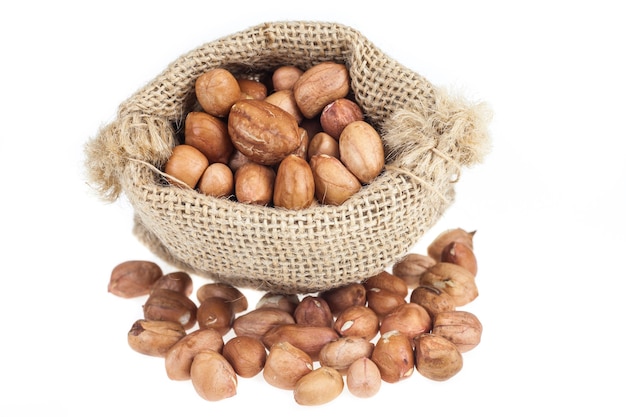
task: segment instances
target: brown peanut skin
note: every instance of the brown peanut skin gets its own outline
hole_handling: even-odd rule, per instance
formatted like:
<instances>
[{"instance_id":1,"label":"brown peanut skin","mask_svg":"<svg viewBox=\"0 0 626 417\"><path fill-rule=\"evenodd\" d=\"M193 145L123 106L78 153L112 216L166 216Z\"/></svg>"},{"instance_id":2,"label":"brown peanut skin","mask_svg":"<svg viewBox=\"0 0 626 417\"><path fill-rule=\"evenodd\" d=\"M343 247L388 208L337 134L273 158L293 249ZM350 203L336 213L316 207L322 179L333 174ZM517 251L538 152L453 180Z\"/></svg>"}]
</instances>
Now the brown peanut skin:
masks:
<instances>
[{"instance_id":1,"label":"brown peanut skin","mask_svg":"<svg viewBox=\"0 0 626 417\"><path fill-rule=\"evenodd\" d=\"M310 166L306 160L296 155L292 154L287 156L281 161L277 170L274 184L273 197L273 202L276 207L280 207L291 210L297 210L309 207L313 202L315 198L315 185L312 171Z\"/></svg>"},{"instance_id":2,"label":"brown peanut skin","mask_svg":"<svg viewBox=\"0 0 626 417\"><path fill-rule=\"evenodd\" d=\"M150 295L143 306L144 318L149 320L168 321L179 321L185 330L189 330L196 324L197 318L197 306L190 298L180 292L167 289L155 289Z\"/></svg>"},{"instance_id":3,"label":"brown peanut skin","mask_svg":"<svg viewBox=\"0 0 626 417\"><path fill-rule=\"evenodd\" d=\"M292 65L286 65L277 68L272 74L272 85L274 89L278 91L288 89L286 90L293 89L294 85L303 73L304 71L297 67Z\"/></svg>"},{"instance_id":4,"label":"brown peanut skin","mask_svg":"<svg viewBox=\"0 0 626 417\"><path fill-rule=\"evenodd\" d=\"M441 289L430 286L424 286L420 285L411 292L409 300L413 303L420 305L428 311L432 320L439 312L452 311L456 309L456 305L452 297Z\"/></svg>"},{"instance_id":5,"label":"brown peanut skin","mask_svg":"<svg viewBox=\"0 0 626 417\"><path fill-rule=\"evenodd\" d=\"M415 364L415 359L412 341L406 335L396 331L392 331L381 335L375 346L371 356L372 361L377 365L380 371L382 380L391 383L395 383L405 379L412 375Z\"/></svg>"},{"instance_id":6,"label":"brown peanut skin","mask_svg":"<svg viewBox=\"0 0 626 417\"><path fill-rule=\"evenodd\" d=\"M216 329L198 329L185 336L181 339L169 349L165 356L165 367L168 378L172 380L190 380L190 374L191 366L193 359L200 351L211 350L221 353L224 346L224 342L221 334Z\"/></svg>"},{"instance_id":7,"label":"brown peanut skin","mask_svg":"<svg viewBox=\"0 0 626 417\"><path fill-rule=\"evenodd\" d=\"M263 165L274 165L293 152L299 147L301 140L298 124L295 117L279 107L264 100L240 100L232 106L228 119L228 132L235 148L251 160Z\"/></svg>"},{"instance_id":8,"label":"brown peanut skin","mask_svg":"<svg viewBox=\"0 0 626 417\"><path fill-rule=\"evenodd\" d=\"M244 203L249 203L263 205L267 205L272 202L272 198L275 180L275 171L270 167L250 161L241 166L235 173L234 177L235 185L235 195L238 201Z\"/></svg>"},{"instance_id":9,"label":"brown peanut skin","mask_svg":"<svg viewBox=\"0 0 626 417\"><path fill-rule=\"evenodd\" d=\"M367 306L375 312L378 316L381 319L392 311L397 307L407 302L405 298L399 294L390 290L375 287L367 290Z\"/></svg>"},{"instance_id":10,"label":"brown peanut skin","mask_svg":"<svg viewBox=\"0 0 626 417\"><path fill-rule=\"evenodd\" d=\"M405 281L398 277L386 271L382 271L382 272L378 274L367 279L363 284L366 290L374 288L384 289L397 294L405 298L408 294L408 287Z\"/></svg>"},{"instance_id":11,"label":"brown peanut skin","mask_svg":"<svg viewBox=\"0 0 626 417\"><path fill-rule=\"evenodd\" d=\"M478 290L475 281L475 276L466 269L458 265L446 262L439 262L423 274L420 280L421 285L438 288L450 295L457 307L463 306L474 300L478 295Z\"/></svg>"},{"instance_id":12,"label":"brown peanut skin","mask_svg":"<svg viewBox=\"0 0 626 417\"><path fill-rule=\"evenodd\" d=\"M270 167L254 162L248 162L243 165L235 172L234 177L235 197L239 202L244 203L262 205L270 205L273 199L274 187L276 175L275 171Z\"/></svg>"},{"instance_id":13,"label":"brown peanut skin","mask_svg":"<svg viewBox=\"0 0 626 417\"><path fill-rule=\"evenodd\" d=\"M358 305L365 306L366 302L366 288L360 283L352 283L339 287L320 292L319 296L327 302L334 316L337 316L347 308Z\"/></svg>"},{"instance_id":14,"label":"brown peanut skin","mask_svg":"<svg viewBox=\"0 0 626 417\"><path fill-rule=\"evenodd\" d=\"M294 318L297 324L311 326L328 327L332 327L334 319L328 303L322 297L308 295L301 300L294 312Z\"/></svg>"},{"instance_id":15,"label":"brown peanut skin","mask_svg":"<svg viewBox=\"0 0 626 417\"><path fill-rule=\"evenodd\" d=\"M264 367L266 362L267 354L265 347L259 339L246 336L235 336L227 341L224 346L222 352L223 356L229 361L238 375L245 378L250 378L260 373Z\"/></svg>"},{"instance_id":16,"label":"brown peanut skin","mask_svg":"<svg viewBox=\"0 0 626 417\"><path fill-rule=\"evenodd\" d=\"M322 204L337 205L342 204L361 189L361 184L356 176L346 168L340 160L332 156L324 154L316 154L311 157L309 162L313 173L315 188L315 196Z\"/></svg>"},{"instance_id":17,"label":"brown peanut skin","mask_svg":"<svg viewBox=\"0 0 626 417\"><path fill-rule=\"evenodd\" d=\"M228 115L231 108L235 102L241 98L241 89L237 80L228 70L221 68L215 68L207 71L198 77L195 83L195 91L197 99L203 110L209 114L218 117L224 117Z\"/></svg>"},{"instance_id":18,"label":"brown peanut skin","mask_svg":"<svg viewBox=\"0 0 626 417\"><path fill-rule=\"evenodd\" d=\"M206 195L219 198L222 197L228 197L234 194L234 176L233 172L229 166L223 163L217 163L217 162L209 165L205 170L203 174L200 178L197 185L198 191Z\"/></svg>"},{"instance_id":19,"label":"brown peanut skin","mask_svg":"<svg viewBox=\"0 0 626 417\"><path fill-rule=\"evenodd\" d=\"M293 391L294 399L299 405L310 406L315 406L328 403L338 397L343 390L344 386L343 376L338 371L331 367L321 366L299 379L295 386Z\"/></svg>"},{"instance_id":20,"label":"brown peanut skin","mask_svg":"<svg viewBox=\"0 0 626 417\"><path fill-rule=\"evenodd\" d=\"M209 165L209 161L203 153L191 145L183 144L175 145L170 156L166 162L164 168L164 173L176 179L167 178L170 184L177 187L183 187L185 185L193 190L204 172Z\"/></svg>"},{"instance_id":21,"label":"brown peanut skin","mask_svg":"<svg viewBox=\"0 0 626 417\"><path fill-rule=\"evenodd\" d=\"M339 150L339 145L336 139L335 139L326 132L319 132L312 136L308 148L307 156L309 160L314 155L321 154L325 154L334 157L338 159L340 157Z\"/></svg>"},{"instance_id":22,"label":"brown peanut skin","mask_svg":"<svg viewBox=\"0 0 626 417\"><path fill-rule=\"evenodd\" d=\"M458 373L462 369L463 363L463 356L454 343L441 336L429 333L425 333L417 337L415 341L415 365L418 372L422 375L430 379L437 381L444 381L449 379Z\"/></svg>"},{"instance_id":23,"label":"brown peanut skin","mask_svg":"<svg viewBox=\"0 0 626 417\"><path fill-rule=\"evenodd\" d=\"M381 319L380 328L380 333L383 334L395 330L405 334L411 341L417 336L423 333L430 332L433 326L432 320L427 310L418 304L412 303L406 303L397 307Z\"/></svg>"},{"instance_id":24,"label":"brown peanut skin","mask_svg":"<svg viewBox=\"0 0 626 417\"><path fill-rule=\"evenodd\" d=\"M271 329L263 335L262 340L267 349L271 349L272 345L276 343L285 341L307 353L314 361L319 360L319 354L324 345L332 341L337 340L339 336L335 330L329 327L307 326L296 324L286 324L277 326Z\"/></svg>"},{"instance_id":25,"label":"brown peanut skin","mask_svg":"<svg viewBox=\"0 0 626 417\"><path fill-rule=\"evenodd\" d=\"M374 348L374 344L363 338L359 337L340 337L339 339L329 342L321 349L319 356L320 365L332 367L344 375L347 370L354 361L363 357L370 357Z\"/></svg>"},{"instance_id":26,"label":"brown peanut skin","mask_svg":"<svg viewBox=\"0 0 626 417\"><path fill-rule=\"evenodd\" d=\"M295 320L290 312L274 307L261 307L236 317L233 323L233 329L236 335L241 336L248 336L260 339L270 330L278 326L286 324L295 324Z\"/></svg>"},{"instance_id":27,"label":"brown peanut skin","mask_svg":"<svg viewBox=\"0 0 626 417\"><path fill-rule=\"evenodd\" d=\"M310 141L307 130L300 126L299 128L300 138L300 146L291 154L301 158L308 161L307 157L309 144Z\"/></svg>"},{"instance_id":28,"label":"brown peanut skin","mask_svg":"<svg viewBox=\"0 0 626 417\"><path fill-rule=\"evenodd\" d=\"M150 356L165 357L169 349L176 343L186 335L185 329L179 322L169 321L153 321L140 319L134 322L127 336L127 340L130 347L137 352Z\"/></svg>"},{"instance_id":29,"label":"brown peanut skin","mask_svg":"<svg viewBox=\"0 0 626 417\"><path fill-rule=\"evenodd\" d=\"M199 352L195 357L191 366L190 375L192 384L197 393L204 399L208 401L219 401L236 395L238 382L237 375L231 365L221 354L210 350Z\"/></svg>"},{"instance_id":30,"label":"brown peanut skin","mask_svg":"<svg viewBox=\"0 0 626 417\"><path fill-rule=\"evenodd\" d=\"M229 160L234 148L229 136L226 122L219 118L204 112L189 112L186 117L185 124L184 143L193 147L201 151L206 157L210 164L218 162L226 164Z\"/></svg>"},{"instance_id":31,"label":"brown peanut skin","mask_svg":"<svg viewBox=\"0 0 626 417\"><path fill-rule=\"evenodd\" d=\"M299 297L294 294L284 294L268 292L264 294L259 300L256 305L257 309L269 307L276 308L292 314L299 303Z\"/></svg>"},{"instance_id":32,"label":"brown peanut skin","mask_svg":"<svg viewBox=\"0 0 626 417\"><path fill-rule=\"evenodd\" d=\"M250 97L253 99L262 100L266 98L268 93L266 85L259 81L251 79L242 78L238 78L237 81L239 85L242 95Z\"/></svg>"},{"instance_id":33,"label":"brown peanut skin","mask_svg":"<svg viewBox=\"0 0 626 417\"><path fill-rule=\"evenodd\" d=\"M269 350L265 365L263 369L263 378L272 386L283 389L293 389L299 379L313 370L313 361L311 357L301 349L292 345L291 343L285 341L275 343Z\"/></svg>"},{"instance_id":34,"label":"brown peanut skin","mask_svg":"<svg viewBox=\"0 0 626 417\"><path fill-rule=\"evenodd\" d=\"M472 313L465 311L448 311L437 314L433 322L433 329L431 333L442 336L451 341L455 344L462 354L476 347L480 342L482 334L482 325L478 318Z\"/></svg>"},{"instance_id":35,"label":"brown peanut skin","mask_svg":"<svg viewBox=\"0 0 626 417\"><path fill-rule=\"evenodd\" d=\"M151 287L151 292L152 292L158 289L166 289L175 291L180 293L187 297L191 296L193 292L193 282L191 276L187 272L181 271L174 271L166 274L160 277Z\"/></svg>"},{"instance_id":36,"label":"brown peanut skin","mask_svg":"<svg viewBox=\"0 0 626 417\"><path fill-rule=\"evenodd\" d=\"M266 97L265 101L275 105L293 116L298 124L302 121L303 117L302 113L298 107L292 90L284 89L286 90L278 90Z\"/></svg>"},{"instance_id":37,"label":"brown peanut skin","mask_svg":"<svg viewBox=\"0 0 626 417\"><path fill-rule=\"evenodd\" d=\"M472 250L474 246L473 241L476 231L469 232L461 228L456 228L452 229L448 229L437 235L427 248L427 255L439 262L444 248L452 242L460 242L466 245Z\"/></svg>"},{"instance_id":38,"label":"brown peanut skin","mask_svg":"<svg viewBox=\"0 0 626 417\"><path fill-rule=\"evenodd\" d=\"M155 263L150 261L136 260L129 260L121 263L115 266L111 273L107 291L122 298L133 298L149 294L151 287L163 274L162 269Z\"/></svg>"},{"instance_id":39,"label":"brown peanut skin","mask_svg":"<svg viewBox=\"0 0 626 417\"><path fill-rule=\"evenodd\" d=\"M419 285L422 274L429 268L436 264L438 262L427 255L414 253L406 255L406 257L394 265L391 272L405 281L409 289L414 289Z\"/></svg>"},{"instance_id":40,"label":"brown peanut skin","mask_svg":"<svg viewBox=\"0 0 626 417\"><path fill-rule=\"evenodd\" d=\"M340 313L335 320L334 327L335 331L340 335L346 337L351 336L364 338L366 340L371 340L379 333L379 318L375 311L364 305L355 305L347 308Z\"/></svg>"},{"instance_id":41,"label":"brown peanut skin","mask_svg":"<svg viewBox=\"0 0 626 417\"><path fill-rule=\"evenodd\" d=\"M347 125L354 121L362 121L364 117L362 110L356 102L346 98L340 98L325 106L320 115L320 122L324 131L337 140L340 138L342 132Z\"/></svg>"},{"instance_id":42,"label":"brown peanut skin","mask_svg":"<svg viewBox=\"0 0 626 417\"><path fill-rule=\"evenodd\" d=\"M325 106L335 100L347 96L350 88L349 79L349 75L346 65L332 62L323 62L309 68L301 75L293 86L293 90L296 101L302 113L305 118L312 118L321 113Z\"/></svg>"},{"instance_id":43,"label":"brown peanut skin","mask_svg":"<svg viewBox=\"0 0 626 417\"><path fill-rule=\"evenodd\" d=\"M235 314L243 312L248 309L248 301L244 294L237 288L229 284L217 282L205 284L198 288L196 295L199 303L201 303L208 298L213 297L222 298L230 303Z\"/></svg>"},{"instance_id":44,"label":"brown peanut skin","mask_svg":"<svg viewBox=\"0 0 626 417\"><path fill-rule=\"evenodd\" d=\"M362 184L370 184L382 171L385 164L385 154L382 139L374 127L365 121L359 120L350 123L344 128L339 139L339 144L340 160L359 180Z\"/></svg>"},{"instance_id":45,"label":"brown peanut skin","mask_svg":"<svg viewBox=\"0 0 626 417\"><path fill-rule=\"evenodd\" d=\"M458 242L452 242L444 248L441 255L441 261L456 264L466 269L476 277L478 269L476 257L472 249L464 243Z\"/></svg>"},{"instance_id":46,"label":"brown peanut skin","mask_svg":"<svg viewBox=\"0 0 626 417\"><path fill-rule=\"evenodd\" d=\"M218 331L223 336L231 330L234 320L235 315L232 308L232 303L220 297L209 297L202 302L198 308L197 313L197 319L199 328L204 329L212 328Z\"/></svg>"}]
</instances>

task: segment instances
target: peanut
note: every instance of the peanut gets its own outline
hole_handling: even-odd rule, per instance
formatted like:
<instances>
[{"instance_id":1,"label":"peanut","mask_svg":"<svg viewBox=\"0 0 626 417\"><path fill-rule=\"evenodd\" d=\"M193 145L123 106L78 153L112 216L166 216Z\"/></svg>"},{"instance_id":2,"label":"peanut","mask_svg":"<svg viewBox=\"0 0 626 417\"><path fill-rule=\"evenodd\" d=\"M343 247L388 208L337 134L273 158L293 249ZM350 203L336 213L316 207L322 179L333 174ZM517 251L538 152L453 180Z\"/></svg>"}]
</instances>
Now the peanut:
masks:
<instances>
[{"instance_id":1,"label":"peanut","mask_svg":"<svg viewBox=\"0 0 626 417\"><path fill-rule=\"evenodd\" d=\"M300 144L299 126L294 116L281 108L266 101L260 100L240 100L233 105L230 111L228 119L228 132L235 147L252 161L265 165L272 165L277 163L297 149Z\"/></svg>"},{"instance_id":2,"label":"peanut","mask_svg":"<svg viewBox=\"0 0 626 417\"><path fill-rule=\"evenodd\" d=\"M275 327L266 332L261 339L265 346L269 349L276 343L285 341L307 353L316 362L319 358L319 353L324 346L329 342L335 340L340 336L330 327L311 326L307 326L296 324L284 324Z\"/></svg>"},{"instance_id":3,"label":"peanut","mask_svg":"<svg viewBox=\"0 0 626 417\"><path fill-rule=\"evenodd\" d=\"M141 319L134 322L127 336L127 340L130 347L137 352L150 356L165 357L169 349L187 334L179 321L153 321Z\"/></svg>"},{"instance_id":4,"label":"peanut","mask_svg":"<svg viewBox=\"0 0 626 417\"><path fill-rule=\"evenodd\" d=\"M294 399L298 404L310 406L326 404L339 396L343 390L344 384L343 377L338 371L330 367L322 366L301 377L296 384L293 391Z\"/></svg>"},{"instance_id":5,"label":"peanut","mask_svg":"<svg viewBox=\"0 0 626 417\"><path fill-rule=\"evenodd\" d=\"M227 341L224 346L222 352L223 356L228 360L237 374L242 377L250 378L260 373L265 365L267 355L265 347L259 339L246 336L235 336Z\"/></svg>"},{"instance_id":6,"label":"peanut","mask_svg":"<svg viewBox=\"0 0 626 417\"><path fill-rule=\"evenodd\" d=\"M281 161L277 171L274 183L273 196L273 202L276 207L282 207L286 209L301 209L309 207L313 203L315 196L315 185L312 171L310 165L301 157L294 155L289 155Z\"/></svg>"},{"instance_id":7,"label":"peanut","mask_svg":"<svg viewBox=\"0 0 626 417\"><path fill-rule=\"evenodd\" d=\"M150 295L143 306L144 318L148 320L163 321L175 321L180 323L186 331L196 324L198 308L192 300L181 292L167 289L155 289Z\"/></svg>"},{"instance_id":8,"label":"peanut","mask_svg":"<svg viewBox=\"0 0 626 417\"><path fill-rule=\"evenodd\" d=\"M150 261L133 260L123 262L114 267L111 273L107 291L119 297L128 298L133 298L148 294L152 286L163 274L162 269L155 263Z\"/></svg>"},{"instance_id":9,"label":"peanut","mask_svg":"<svg viewBox=\"0 0 626 417\"><path fill-rule=\"evenodd\" d=\"M316 154L311 157L310 162L313 174L315 186L315 193L316 197L322 204L339 205L343 203L349 198L361 189L361 184L356 176L344 166L340 160L332 156L323 154Z\"/></svg>"},{"instance_id":10,"label":"peanut","mask_svg":"<svg viewBox=\"0 0 626 417\"><path fill-rule=\"evenodd\" d=\"M263 307L248 312L235 318L233 325L233 329L236 335L254 337L260 339L270 330L277 326L285 324L296 324L293 316L288 312L275 307Z\"/></svg>"},{"instance_id":11,"label":"peanut","mask_svg":"<svg viewBox=\"0 0 626 417\"><path fill-rule=\"evenodd\" d=\"M197 186L196 185L204 172L209 165L209 161L201 151L191 145L181 144L174 147L171 155L168 159L164 168L164 172L178 181L168 179L173 186L181 186L181 183L193 189Z\"/></svg>"},{"instance_id":12,"label":"peanut","mask_svg":"<svg viewBox=\"0 0 626 417\"><path fill-rule=\"evenodd\" d=\"M215 68L207 71L197 78L195 85L195 91L198 102L206 113L218 117L224 117L228 115L233 104L241 98L241 89L237 80L228 70L221 68Z\"/></svg>"},{"instance_id":13,"label":"peanut","mask_svg":"<svg viewBox=\"0 0 626 417\"><path fill-rule=\"evenodd\" d=\"M297 324L309 326L332 327L333 323L333 316L327 302L322 297L308 295L301 300L294 312L294 318Z\"/></svg>"},{"instance_id":14,"label":"peanut","mask_svg":"<svg viewBox=\"0 0 626 417\"><path fill-rule=\"evenodd\" d=\"M193 288L193 282L191 276L187 272L181 271L176 271L161 276L158 280L155 281L151 287L151 292L152 292L158 289L166 289L178 292L188 297L192 296Z\"/></svg>"},{"instance_id":15,"label":"peanut","mask_svg":"<svg viewBox=\"0 0 626 417\"><path fill-rule=\"evenodd\" d=\"M293 86L293 90L296 101L304 117L311 118L319 114L326 105L337 99L344 97L348 94L350 88L349 81L349 74L346 65L332 62L323 62L313 66L305 71L298 79Z\"/></svg>"},{"instance_id":16,"label":"peanut","mask_svg":"<svg viewBox=\"0 0 626 417\"><path fill-rule=\"evenodd\" d=\"M382 381L380 371L377 365L369 358L363 357L354 361L347 370L346 377L346 386L351 393L357 397L364 398L372 397L379 392Z\"/></svg>"},{"instance_id":17,"label":"peanut","mask_svg":"<svg viewBox=\"0 0 626 417\"><path fill-rule=\"evenodd\" d=\"M167 352L165 356L165 367L167 375L171 380L187 380L191 377L190 372L193 359L200 351L211 350L221 353L224 346L224 342L221 334L216 329L198 329L186 335L173 345Z\"/></svg>"},{"instance_id":18,"label":"peanut","mask_svg":"<svg viewBox=\"0 0 626 417\"><path fill-rule=\"evenodd\" d=\"M350 122L343 130L339 138L339 149L341 162L358 178L361 183L366 184L370 183L382 172L385 162L385 157L383 143L380 136L373 126L366 122L361 120Z\"/></svg>"},{"instance_id":19,"label":"peanut","mask_svg":"<svg viewBox=\"0 0 626 417\"><path fill-rule=\"evenodd\" d=\"M325 106L320 115L320 122L323 130L335 139L338 140L345 127L353 121L362 121L364 117L362 110L356 102L346 98L340 98Z\"/></svg>"},{"instance_id":20,"label":"peanut","mask_svg":"<svg viewBox=\"0 0 626 417\"><path fill-rule=\"evenodd\" d=\"M299 379L313 370L313 360L306 352L286 341L282 341L272 345L269 351L263 371L263 378L272 386L283 389L293 389Z\"/></svg>"},{"instance_id":21,"label":"peanut","mask_svg":"<svg viewBox=\"0 0 626 417\"><path fill-rule=\"evenodd\" d=\"M234 176L233 172L229 166L223 163L213 163L206 168L197 185L199 191L204 194L215 197L227 197L234 194Z\"/></svg>"},{"instance_id":22,"label":"peanut","mask_svg":"<svg viewBox=\"0 0 626 417\"><path fill-rule=\"evenodd\" d=\"M218 297L207 297L200 305L197 310L197 319L199 328L204 329L212 328L218 331L223 336L231 330L234 320L233 304L224 298Z\"/></svg>"},{"instance_id":23,"label":"peanut","mask_svg":"<svg viewBox=\"0 0 626 417\"><path fill-rule=\"evenodd\" d=\"M422 375L430 379L438 381L444 381L454 376L462 369L463 363L463 358L461 353L455 344L442 336L426 333L417 337L415 341L415 365L418 372Z\"/></svg>"},{"instance_id":24,"label":"peanut","mask_svg":"<svg viewBox=\"0 0 626 417\"><path fill-rule=\"evenodd\" d=\"M250 161L246 163L237 170L234 176L235 186L235 195L238 201L244 203L262 205L268 205L272 203L276 175L272 168L255 162Z\"/></svg>"},{"instance_id":25,"label":"peanut","mask_svg":"<svg viewBox=\"0 0 626 417\"><path fill-rule=\"evenodd\" d=\"M210 164L217 162L227 163L234 149L233 145L228 133L228 129L226 123L221 119L204 112L191 112L187 114L185 121L185 131L184 135L185 144L192 146L201 151L206 157Z\"/></svg>"},{"instance_id":26,"label":"peanut","mask_svg":"<svg viewBox=\"0 0 626 417\"><path fill-rule=\"evenodd\" d=\"M377 365L380 371L382 380L391 383L398 382L407 378L412 375L414 368L415 361L412 343L408 336L397 331L391 331L381 335L375 346L371 356L372 361Z\"/></svg>"},{"instance_id":27,"label":"peanut","mask_svg":"<svg viewBox=\"0 0 626 417\"><path fill-rule=\"evenodd\" d=\"M199 395L204 399L208 401L219 401L236 395L238 382L236 373L228 361L219 353L211 350L207 350L198 353L193 359L190 371L190 377L194 388Z\"/></svg>"}]
</instances>

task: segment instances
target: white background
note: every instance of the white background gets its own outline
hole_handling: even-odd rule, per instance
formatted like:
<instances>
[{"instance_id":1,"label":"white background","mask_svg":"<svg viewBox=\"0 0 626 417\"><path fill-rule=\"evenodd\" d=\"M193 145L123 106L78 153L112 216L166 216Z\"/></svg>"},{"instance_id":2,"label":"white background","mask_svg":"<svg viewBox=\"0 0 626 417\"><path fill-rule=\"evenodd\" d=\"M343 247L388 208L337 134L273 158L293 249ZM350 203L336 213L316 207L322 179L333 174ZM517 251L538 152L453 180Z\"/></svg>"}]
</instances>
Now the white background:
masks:
<instances>
[{"instance_id":1,"label":"white background","mask_svg":"<svg viewBox=\"0 0 626 417\"><path fill-rule=\"evenodd\" d=\"M626 72L624 61L624 15L614 2L433 2L343 2L335 1L239 2L208 2L5 2L0 7L3 62L0 67L2 218L0 379L0 416L16 416L44 412L53 415L236 415L315 415L344 412L354 415L412 414L426 416L531 415L624 415L624 291L624 237L626 233L626 171L624 167ZM142 300L121 300L106 292L110 271L117 263L130 259L152 259L171 271L132 236L132 209L123 198L111 204L100 201L85 182L83 146L102 125L115 119L116 107L179 56L207 41L271 20L331 20L355 27L389 55L437 84L490 104L495 114L490 127L494 147L482 165L466 170L457 186L457 200L413 251L422 252L431 238L449 227L476 229L479 298L465 308L479 316L485 328L480 346L465 355L464 370L446 383L431 382L417 374L397 384L384 384L378 396L363 401L346 391L329 405L310 408L296 405L290 392L271 387L260 378L240 379L237 396L214 404L200 399L189 383L168 381L161 359L143 356L129 349L125 336L133 321L140 317ZM247 290L252 306L260 295Z\"/></svg>"}]
</instances>

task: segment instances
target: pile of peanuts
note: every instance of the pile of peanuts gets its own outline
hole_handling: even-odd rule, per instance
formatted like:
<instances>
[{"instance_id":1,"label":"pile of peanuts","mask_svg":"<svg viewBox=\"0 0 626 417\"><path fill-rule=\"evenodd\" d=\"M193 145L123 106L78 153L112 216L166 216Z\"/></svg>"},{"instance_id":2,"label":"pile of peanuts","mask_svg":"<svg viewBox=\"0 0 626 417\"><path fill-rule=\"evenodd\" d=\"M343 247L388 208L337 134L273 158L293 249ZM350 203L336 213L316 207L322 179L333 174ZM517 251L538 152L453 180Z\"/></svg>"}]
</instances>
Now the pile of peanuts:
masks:
<instances>
[{"instance_id":1,"label":"pile of peanuts","mask_svg":"<svg viewBox=\"0 0 626 417\"><path fill-rule=\"evenodd\" d=\"M301 405L318 405L330 402L344 392L344 386L356 397L368 398L375 395L383 383L396 383L410 377L416 371L430 380L443 381L455 376L463 367L463 354L480 344L482 324L474 314L458 309L474 300L478 295L476 284L477 265L473 242L474 233L459 228L443 231L428 247L427 254L412 253L386 271L359 282L313 294L296 295L269 293L262 294L254 310L249 308L247 299L239 289L225 283L208 282L196 290L197 305L192 299L194 281L187 272L177 271L165 274L158 265L150 261L132 260L119 264L111 271L108 292L126 298L146 296L142 318L134 321L128 334L128 345L138 353L163 358L168 378L175 381L190 380L197 393L207 401L218 401L236 395L238 378L250 378L260 374L271 386L293 391L294 400Z\"/></svg>"},{"instance_id":2,"label":"pile of peanuts","mask_svg":"<svg viewBox=\"0 0 626 417\"><path fill-rule=\"evenodd\" d=\"M317 203L339 205L382 173L385 162L383 142L375 128L366 121L362 110L351 96L349 73L345 65L333 62L322 62L304 71L295 66L286 65L276 68L263 80L238 77L225 68L214 68L200 75L195 82L196 106L186 115L182 143L175 146L162 170L171 184L191 188L209 196L229 198L240 202L293 209L302 209Z\"/></svg>"}]
</instances>

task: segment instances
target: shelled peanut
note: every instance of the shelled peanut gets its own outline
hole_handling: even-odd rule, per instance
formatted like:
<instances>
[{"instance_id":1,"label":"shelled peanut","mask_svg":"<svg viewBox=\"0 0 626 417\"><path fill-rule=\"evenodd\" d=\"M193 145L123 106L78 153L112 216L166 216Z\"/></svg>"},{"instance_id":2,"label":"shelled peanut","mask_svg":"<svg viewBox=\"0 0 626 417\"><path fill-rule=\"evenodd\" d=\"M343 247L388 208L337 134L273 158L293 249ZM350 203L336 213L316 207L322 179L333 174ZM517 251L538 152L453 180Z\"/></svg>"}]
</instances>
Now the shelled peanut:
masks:
<instances>
[{"instance_id":1,"label":"shelled peanut","mask_svg":"<svg viewBox=\"0 0 626 417\"><path fill-rule=\"evenodd\" d=\"M295 209L304 209L316 203L339 205L375 179L383 170L385 162L384 146L377 130L367 121L361 108L351 97L349 72L343 63L321 62L304 71L294 66L282 66L272 71L269 85L258 80L237 77L225 68L210 69L195 80L195 89L198 105L186 115L183 141L172 149L172 153L163 169L171 184L188 187L206 195L228 198L244 203Z\"/></svg>"},{"instance_id":2,"label":"shelled peanut","mask_svg":"<svg viewBox=\"0 0 626 417\"><path fill-rule=\"evenodd\" d=\"M312 294L294 294L264 293L252 309L242 291L228 284L216 282L206 283L196 290L197 305L190 297L192 293L190 276L181 271L164 274L159 266L149 261L130 261L117 265L111 273L109 292L125 298L144 296L143 317L135 321L128 333L129 346L141 354L164 358L166 376L172 380L190 380L200 396L208 401L217 401L237 395L238 378L250 378L260 374L269 385L293 392L294 401L302 405L320 405L336 399L345 388L355 397L368 398L376 395L383 383L395 384L410 378L415 372L433 381L443 381L451 378L463 369L463 355L479 345L482 333L482 324L472 312L458 309L474 300L478 294L475 278L477 269L473 246L474 232L452 229L442 233L431 244L427 255L410 254L386 271L358 282Z\"/></svg>"}]
</instances>

